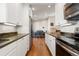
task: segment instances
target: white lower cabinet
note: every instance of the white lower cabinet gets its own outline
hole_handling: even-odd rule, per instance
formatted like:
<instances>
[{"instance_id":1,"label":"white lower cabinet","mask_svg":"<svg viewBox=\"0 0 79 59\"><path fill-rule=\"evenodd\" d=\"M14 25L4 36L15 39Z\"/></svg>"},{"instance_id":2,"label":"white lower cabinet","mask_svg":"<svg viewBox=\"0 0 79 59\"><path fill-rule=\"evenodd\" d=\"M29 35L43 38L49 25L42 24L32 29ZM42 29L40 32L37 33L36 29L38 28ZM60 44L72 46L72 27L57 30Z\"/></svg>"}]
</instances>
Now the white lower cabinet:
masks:
<instances>
[{"instance_id":1,"label":"white lower cabinet","mask_svg":"<svg viewBox=\"0 0 79 59\"><path fill-rule=\"evenodd\" d=\"M17 47L16 47L10 51L9 52L6 56L19 56L17 52L18 52L17 49Z\"/></svg>"},{"instance_id":2,"label":"white lower cabinet","mask_svg":"<svg viewBox=\"0 0 79 59\"><path fill-rule=\"evenodd\" d=\"M29 42L29 35L26 36L10 44L6 46L1 49L0 50L1 54L0 52L0 56L3 56L1 55L6 56L25 56L25 55L27 52L29 47L27 42ZM6 50L5 51L5 49L6 49Z\"/></svg>"},{"instance_id":3,"label":"white lower cabinet","mask_svg":"<svg viewBox=\"0 0 79 59\"><path fill-rule=\"evenodd\" d=\"M17 41L17 46L8 53L8 56L24 56L25 54L25 48L24 50L25 45L24 47L25 41L24 40L26 39L22 38L21 39ZM27 51L27 50L26 49L26 51Z\"/></svg>"},{"instance_id":4,"label":"white lower cabinet","mask_svg":"<svg viewBox=\"0 0 79 59\"><path fill-rule=\"evenodd\" d=\"M55 42L56 38L46 33L45 36L45 41L52 55L55 56L56 52L56 40Z\"/></svg>"},{"instance_id":5,"label":"white lower cabinet","mask_svg":"<svg viewBox=\"0 0 79 59\"><path fill-rule=\"evenodd\" d=\"M0 48L0 56L5 56L9 54L7 53L10 53L14 48L15 50L15 48L17 45L17 41L14 42L2 48Z\"/></svg>"},{"instance_id":6,"label":"white lower cabinet","mask_svg":"<svg viewBox=\"0 0 79 59\"><path fill-rule=\"evenodd\" d=\"M29 51L30 47L30 36L28 34L27 38L28 42L27 40L27 51Z\"/></svg>"},{"instance_id":7,"label":"white lower cabinet","mask_svg":"<svg viewBox=\"0 0 79 59\"><path fill-rule=\"evenodd\" d=\"M20 56L24 56L26 53L24 52L27 52L27 45L24 45L28 42L24 40L27 40L27 38L23 37L22 39L17 42L16 52L19 53L16 55Z\"/></svg>"},{"instance_id":8,"label":"white lower cabinet","mask_svg":"<svg viewBox=\"0 0 79 59\"><path fill-rule=\"evenodd\" d=\"M29 36L28 34L26 37L23 37L22 46L22 48L21 52L23 50L22 54L23 53L24 56L27 52L28 50L29 52L29 46L28 42L30 41Z\"/></svg>"},{"instance_id":9,"label":"white lower cabinet","mask_svg":"<svg viewBox=\"0 0 79 59\"><path fill-rule=\"evenodd\" d=\"M52 37L50 40L50 50L55 57L56 52L56 48L55 37Z\"/></svg>"}]
</instances>

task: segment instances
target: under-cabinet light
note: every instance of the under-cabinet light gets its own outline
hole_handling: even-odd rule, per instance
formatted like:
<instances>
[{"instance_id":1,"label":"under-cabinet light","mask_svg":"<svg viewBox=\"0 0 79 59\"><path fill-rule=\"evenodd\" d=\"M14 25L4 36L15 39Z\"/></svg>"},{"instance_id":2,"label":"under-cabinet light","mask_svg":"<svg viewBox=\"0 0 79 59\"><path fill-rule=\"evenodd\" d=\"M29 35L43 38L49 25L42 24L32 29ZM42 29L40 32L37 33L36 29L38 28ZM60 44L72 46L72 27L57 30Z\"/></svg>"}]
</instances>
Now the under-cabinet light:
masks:
<instances>
[{"instance_id":1,"label":"under-cabinet light","mask_svg":"<svg viewBox=\"0 0 79 59\"><path fill-rule=\"evenodd\" d=\"M15 24L8 23L4 23L5 25L16 26Z\"/></svg>"},{"instance_id":2,"label":"under-cabinet light","mask_svg":"<svg viewBox=\"0 0 79 59\"><path fill-rule=\"evenodd\" d=\"M48 5L48 8L52 7L50 6L52 5Z\"/></svg>"}]
</instances>

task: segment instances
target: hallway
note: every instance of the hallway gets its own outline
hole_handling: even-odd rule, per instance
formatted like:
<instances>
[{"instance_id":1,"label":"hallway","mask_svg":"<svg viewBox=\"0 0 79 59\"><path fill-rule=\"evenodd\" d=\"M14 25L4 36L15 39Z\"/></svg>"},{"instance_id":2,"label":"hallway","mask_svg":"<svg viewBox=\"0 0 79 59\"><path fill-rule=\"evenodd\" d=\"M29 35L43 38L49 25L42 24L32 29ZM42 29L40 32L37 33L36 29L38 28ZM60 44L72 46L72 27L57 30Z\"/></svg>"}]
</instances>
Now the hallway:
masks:
<instances>
[{"instance_id":1,"label":"hallway","mask_svg":"<svg viewBox=\"0 0 79 59\"><path fill-rule=\"evenodd\" d=\"M45 43L44 38L33 38L32 48L31 49L27 54L27 56L51 56L51 54Z\"/></svg>"}]
</instances>

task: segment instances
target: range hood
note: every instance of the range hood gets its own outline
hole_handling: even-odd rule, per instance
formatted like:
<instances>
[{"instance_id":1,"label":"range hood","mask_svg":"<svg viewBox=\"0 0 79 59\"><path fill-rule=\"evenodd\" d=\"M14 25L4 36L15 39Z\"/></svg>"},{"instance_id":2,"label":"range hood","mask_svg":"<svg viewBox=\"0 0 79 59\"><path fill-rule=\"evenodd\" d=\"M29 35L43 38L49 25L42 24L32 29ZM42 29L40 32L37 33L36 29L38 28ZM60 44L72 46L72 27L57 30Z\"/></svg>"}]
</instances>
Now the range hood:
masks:
<instances>
[{"instance_id":1,"label":"range hood","mask_svg":"<svg viewBox=\"0 0 79 59\"><path fill-rule=\"evenodd\" d=\"M67 7L66 7L68 4L65 5L65 12L64 10L65 14L65 18L66 20L75 21L79 21L79 3L73 3L71 4Z\"/></svg>"},{"instance_id":2,"label":"range hood","mask_svg":"<svg viewBox=\"0 0 79 59\"><path fill-rule=\"evenodd\" d=\"M71 20L71 19L74 20L79 20L79 11L76 11L76 12L67 16L66 19Z\"/></svg>"}]
</instances>

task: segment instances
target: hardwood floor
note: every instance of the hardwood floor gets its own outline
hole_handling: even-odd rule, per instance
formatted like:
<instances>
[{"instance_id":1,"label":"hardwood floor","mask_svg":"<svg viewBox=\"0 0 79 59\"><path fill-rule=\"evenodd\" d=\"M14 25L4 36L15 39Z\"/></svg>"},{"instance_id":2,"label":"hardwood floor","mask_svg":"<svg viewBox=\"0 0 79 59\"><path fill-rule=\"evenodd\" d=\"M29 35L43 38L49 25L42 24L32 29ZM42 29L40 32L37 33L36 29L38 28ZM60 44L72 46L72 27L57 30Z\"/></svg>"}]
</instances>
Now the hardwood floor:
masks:
<instances>
[{"instance_id":1,"label":"hardwood floor","mask_svg":"<svg viewBox=\"0 0 79 59\"><path fill-rule=\"evenodd\" d=\"M44 38L33 38L32 48L31 49L27 54L27 56L51 56L51 54L45 43L45 42Z\"/></svg>"}]
</instances>

